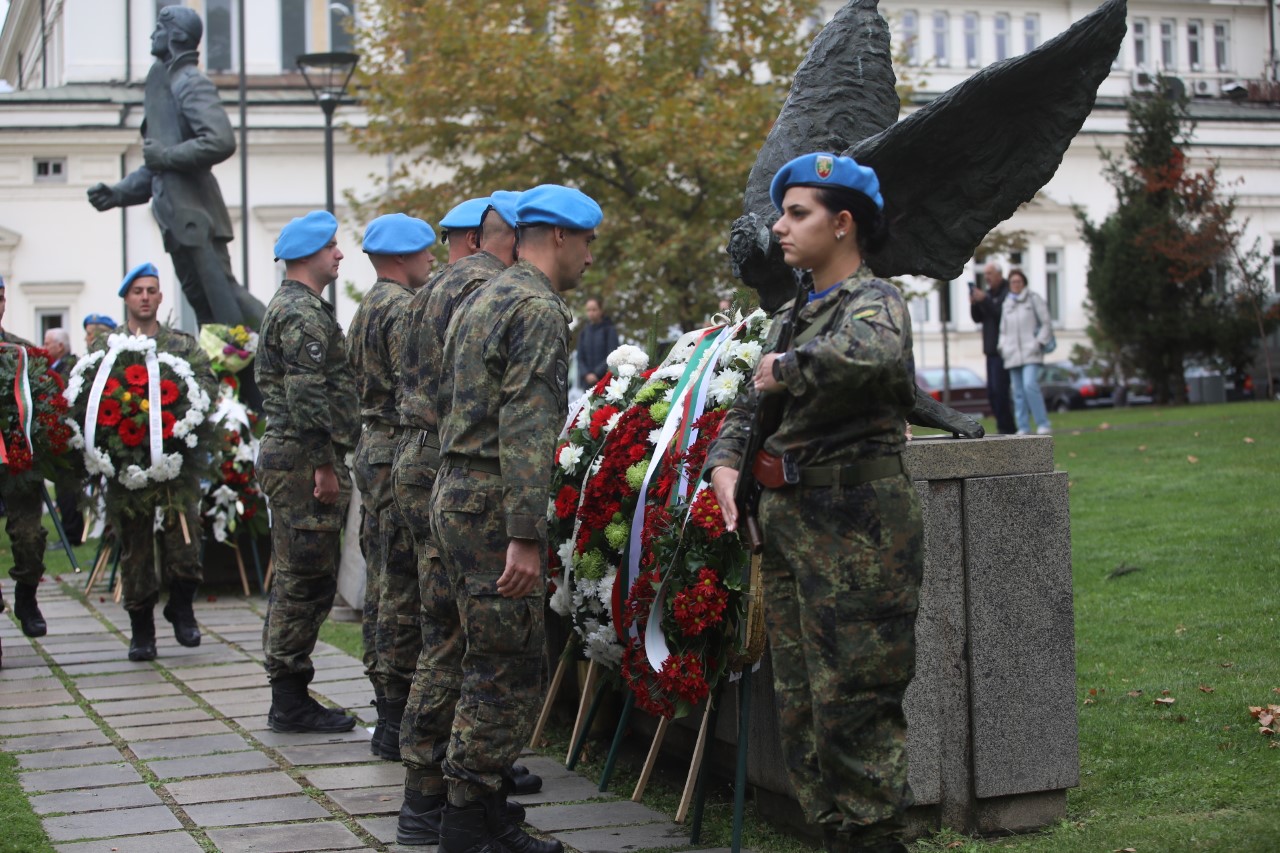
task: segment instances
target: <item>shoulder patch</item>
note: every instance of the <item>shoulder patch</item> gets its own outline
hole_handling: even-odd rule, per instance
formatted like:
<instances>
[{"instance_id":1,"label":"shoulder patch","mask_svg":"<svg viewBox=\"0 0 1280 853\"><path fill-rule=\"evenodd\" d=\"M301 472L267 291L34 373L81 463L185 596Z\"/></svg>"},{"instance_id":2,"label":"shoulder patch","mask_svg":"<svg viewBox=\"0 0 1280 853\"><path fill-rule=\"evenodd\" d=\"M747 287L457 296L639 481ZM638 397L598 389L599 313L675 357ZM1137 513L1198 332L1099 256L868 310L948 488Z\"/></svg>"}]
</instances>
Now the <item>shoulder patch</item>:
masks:
<instances>
[{"instance_id":1,"label":"shoulder patch","mask_svg":"<svg viewBox=\"0 0 1280 853\"><path fill-rule=\"evenodd\" d=\"M853 316L853 319L858 320L862 320L867 319L880 313L880 308L878 307L872 306L859 311Z\"/></svg>"},{"instance_id":2,"label":"shoulder patch","mask_svg":"<svg viewBox=\"0 0 1280 853\"><path fill-rule=\"evenodd\" d=\"M322 363L324 359L324 347L320 342L312 340L307 342L304 346L304 348L309 357L318 364Z\"/></svg>"}]
</instances>

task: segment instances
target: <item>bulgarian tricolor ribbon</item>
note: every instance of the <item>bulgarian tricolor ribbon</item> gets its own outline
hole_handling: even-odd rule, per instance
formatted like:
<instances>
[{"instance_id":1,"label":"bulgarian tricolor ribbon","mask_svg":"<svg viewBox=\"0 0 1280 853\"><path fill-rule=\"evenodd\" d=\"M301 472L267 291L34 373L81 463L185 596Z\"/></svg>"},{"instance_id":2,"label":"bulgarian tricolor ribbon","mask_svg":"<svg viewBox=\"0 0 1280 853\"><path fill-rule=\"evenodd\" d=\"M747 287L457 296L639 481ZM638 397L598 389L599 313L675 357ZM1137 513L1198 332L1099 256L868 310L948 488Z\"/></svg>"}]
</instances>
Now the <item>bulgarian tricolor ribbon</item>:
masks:
<instances>
[{"instance_id":1,"label":"bulgarian tricolor ribbon","mask_svg":"<svg viewBox=\"0 0 1280 853\"><path fill-rule=\"evenodd\" d=\"M22 344L0 342L0 349L12 349L16 357L16 362L13 389L21 432L26 443L28 454L33 453L31 434L33 415L33 406L30 380L27 369L27 350ZM9 458L2 431L0 431L0 464L9 464Z\"/></svg>"}]
</instances>

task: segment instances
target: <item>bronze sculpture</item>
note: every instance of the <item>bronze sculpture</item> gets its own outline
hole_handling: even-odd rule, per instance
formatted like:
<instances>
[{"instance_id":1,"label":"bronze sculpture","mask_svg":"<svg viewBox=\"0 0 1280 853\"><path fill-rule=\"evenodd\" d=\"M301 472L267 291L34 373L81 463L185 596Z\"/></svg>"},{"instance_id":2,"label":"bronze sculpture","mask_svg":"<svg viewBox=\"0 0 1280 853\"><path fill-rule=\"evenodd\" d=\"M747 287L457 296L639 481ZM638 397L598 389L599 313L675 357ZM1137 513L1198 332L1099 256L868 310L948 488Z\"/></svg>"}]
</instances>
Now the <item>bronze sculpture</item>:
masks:
<instances>
[{"instance_id":1,"label":"bronze sculpture","mask_svg":"<svg viewBox=\"0 0 1280 853\"><path fill-rule=\"evenodd\" d=\"M1048 182L1093 107L1098 86L1107 78L1126 31L1126 0L1110 0L1058 36L1027 54L992 64L900 122L888 26L877 10L879 0L850 0L817 37L796 74L789 96L751 171L744 199L744 216L734 223L728 249L737 275L760 294L762 307L772 312L789 300L795 287L770 228L777 217L768 196L769 183L778 169L795 155L824 150L842 153L876 169L886 200L892 236L884 249L866 258L880 277L914 274L945 280L956 279L982 238ZM918 390L911 423L948 430L957 436L982 437L983 427Z\"/></svg>"},{"instance_id":2,"label":"bronze sculpture","mask_svg":"<svg viewBox=\"0 0 1280 853\"><path fill-rule=\"evenodd\" d=\"M112 187L99 182L88 190L89 201L99 210L140 204L149 200L185 295L200 324L217 323L232 325L246 323L256 329L265 307L236 282L226 244L234 237L229 215L211 168L236 152L231 125L213 84L197 67L199 43L204 30L198 13L180 5L161 8L152 37L152 55L158 58L147 75L142 129L144 165Z\"/></svg>"}]
</instances>

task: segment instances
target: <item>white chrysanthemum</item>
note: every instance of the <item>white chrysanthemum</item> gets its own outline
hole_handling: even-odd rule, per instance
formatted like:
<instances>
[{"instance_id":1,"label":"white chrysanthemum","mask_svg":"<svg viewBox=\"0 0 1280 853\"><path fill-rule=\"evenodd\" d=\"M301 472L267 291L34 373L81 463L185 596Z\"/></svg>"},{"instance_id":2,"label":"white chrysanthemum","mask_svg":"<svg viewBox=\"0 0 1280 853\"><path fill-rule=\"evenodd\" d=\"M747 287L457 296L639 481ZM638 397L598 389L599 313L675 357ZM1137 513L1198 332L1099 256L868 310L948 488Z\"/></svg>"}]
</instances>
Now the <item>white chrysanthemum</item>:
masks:
<instances>
[{"instance_id":1,"label":"white chrysanthemum","mask_svg":"<svg viewBox=\"0 0 1280 853\"><path fill-rule=\"evenodd\" d=\"M660 440L663 429L659 427L648 432L647 439L649 444L656 446Z\"/></svg>"},{"instance_id":2,"label":"white chrysanthemum","mask_svg":"<svg viewBox=\"0 0 1280 853\"><path fill-rule=\"evenodd\" d=\"M188 433L183 440L185 444L188 448L195 449L199 442L199 437L194 433Z\"/></svg>"},{"instance_id":3,"label":"white chrysanthemum","mask_svg":"<svg viewBox=\"0 0 1280 853\"><path fill-rule=\"evenodd\" d=\"M568 539L561 544L557 550L557 556L562 566L570 566L572 562L574 546L574 540Z\"/></svg>"},{"instance_id":4,"label":"white chrysanthemum","mask_svg":"<svg viewBox=\"0 0 1280 853\"><path fill-rule=\"evenodd\" d=\"M678 363L674 364L669 364L660 368L651 375L650 381L655 383L660 381L667 382L677 380L683 375L685 368L685 363Z\"/></svg>"},{"instance_id":5,"label":"white chrysanthemum","mask_svg":"<svg viewBox=\"0 0 1280 853\"><path fill-rule=\"evenodd\" d=\"M762 345L757 341L752 340L739 343L737 357L743 361L749 368L753 368L760 359L762 354Z\"/></svg>"},{"instance_id":6,"label":"white chrysanthemum","mask_svg":"<svg viewBox=\"0 0 1280 853\"><path fill-rule=\"evenodd\" d=\"M557 517L556 514L556 503L554 498L549 498L546 517L549 523L554 523Z\"/></svg>"},{"instance_id":7,"label":"white chrysanthemum","mask_svg":"<svg viewBox=\"0 0 1280 853\"><path fill-rule=\"evenodd\" d=\"M676 387L673 386L665 390L662 400L668 403L673 403L675 397Z\"/></svg>"},{"instance_id":8,"label":"white chrysanthemum","mask_svg":"<svg viewBox=\"0 0 1280 853\"><path fill-rule=\"evenodd\" d=\"M622 412L620 411L614 413L607 421L603 429L604 434L607 435L611 432L620 420L622 416Z\"/></svg>"},{"instance_id":9,"label":"white chrysanthemum","mask_svg":"<svg viewBox=\"0 0 1280 853\"><path fill-rule=\"evenodd\" d=\"M594 476L598 473L602 466L604 459L603 455L597 455L593 460L589 468L589 476Z\"/></svg>"},{"instance_id":10,"label":"white chrysanthemum","mask_svg":"<svg viewBox=\"0 0 1280 853\"><path fill-rule=\"evenodd\" d=\"M575 428L583 431L589 427L592 413L589 406L583 405L577 416L576 420L574 424Z\"/></svg>"},{"instance_id":11,"label":"white chrysanthemum","mask_svg":"<svg viewBox=\"0 0 1280 853\"><path fill-rule=\"evenodd\" d=\"M563 448L560 453L557 461L566 473L572 474L581 460L584 452L583 448L570 443Z\"/></svg>"},{"instance_id":12,"label":"white chrysanthemum","mask_svg":"<svg viewBox=\"0 0 1280 853\"><path fill-rule=\"evenodd\" d=\"M570 608L571 602L567 586L563 583L557 583L555 591L549 599L550 606L555 613L563 617L569 616L572 611Z\"/></svg>"},{"instance_id":13,"label":"white chrysanthemum","mask_svg":"<svg viewBox=\"0 0 1280 853\"><path fill-rule=\"evenodd\" d=\"M627 391L632 381L630 377L624 376L619 376L612 379L606 389L604 395L606 399L612 402L624 402Z\"/></svg>"},{"instance_id":14,"label":"white chrysanthemum","mask_svg":"<svg viewBox=\"0 0 1280 853\"><path fill-rule=\"evenodd\" d=\"M245 462L252 463L256 455L254 445L249 442L243 442L237 445L234 456L234 462L239 463Z\"/></svg>"},{"instance_id":15,"label":"white chrysanthemum","mask_svg":"<svg viewBox=\"0 0 1280 853\"><path fill-rule=\"evenodd\" d=\"M630 377L645 370L648 365L648 355L641 349L632 345L624 344L615 349L607 358L607 363L610 369L617 377Z\"/></svg>"},{"instance_id":16,"label":"white chrysanthemum","mask_svg":"<svg viewBox=\"0 0 1280 853\"><path fill-rule=\"evenodd\" d=\"M720 405L731 403L737 396L741 383L746 376L743 372L733 369L725 369L712 378L708 391L708 397L713 404Z\"/></svg>"},{"instance_id":17,"label":"white chrysanthemum","mask_svg":"<svg viewBox=\"0 0 1280 853\"><path fill-rule=\"evenodd\" d=\"M586 648L585 653L588 658L611 668L617 668L622 662L623 649L617 639L616 631L610 626L606 625L597 628L586 636Z\"/></svg>"}]
</instances>

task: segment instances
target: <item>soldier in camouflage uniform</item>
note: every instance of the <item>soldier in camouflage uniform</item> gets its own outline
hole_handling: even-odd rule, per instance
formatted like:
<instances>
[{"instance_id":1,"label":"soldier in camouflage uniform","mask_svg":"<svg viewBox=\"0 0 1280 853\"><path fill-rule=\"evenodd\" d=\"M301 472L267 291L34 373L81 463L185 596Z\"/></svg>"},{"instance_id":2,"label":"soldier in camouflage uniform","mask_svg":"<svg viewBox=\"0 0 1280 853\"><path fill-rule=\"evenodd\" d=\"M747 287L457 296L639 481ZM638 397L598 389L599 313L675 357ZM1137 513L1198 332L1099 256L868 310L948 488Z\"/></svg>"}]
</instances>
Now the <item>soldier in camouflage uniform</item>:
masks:
<instances>
[{"instance_id":1,"label":"soldier in camouflage uniform","mask_svg":"<svg viewBox=\"0 0 1280 853\"><path fill-rule=\"evenodd\" d=\"M177 512L166 513L161 531L154 530L154 512L148 510L133 516L114 511L108 500L108 514L121 548L120 566L123 604L130 617L132 637L128 655L134 661L153 660L157 655L153 610L159 596L158 562L162 573L170 575L169 598L162 612L173 625L176 640L185 647L200 646L201 637L193 611L194 594L202 579L200 536L202 529L199 488L191 482L193 498L181 512L186 522L186 537ZM212 399L216 397L216 383L208 358L194 337L159 323L157 317L162 298L156 266L146 262L132 269L123 280L119 293L125 303L125 334L153 337L159 352L168 352L187 361L198 383ZM93 351L107 349L107 336L97 336L90 347ZM195 478L194 470L181 476Z\"/></svg>"},{"instance_id":2,"label":"soldier in camouflage uniform","mask_svg":"<svg viewBox=\"0 0 1280 853\"><path fill-rule=\"evenodd\" d=\"M902 851L903 814L913 801L907 781L903 695L915 669L914 624L922 572L922 524L917 496L901 465L906 415L914 403L914 372L910 318L900 293L861 264L868 243L883 238L883 203L874 172L847 158L815 153L790 162L775 177L771 195L782 216L774 228L789 266L813 271L816 292L799 311L792 349L762 358L753 381L755 394L786 394L781 422L754 461L753 470L765 488L758 510L765 540L763 572L780 728L791 781L809 820L822 827L828 851ZM733 530L738 520L732 498L750 419L748 394L736 401L708 455L707 466L728 526Z\"/></svg>"},{"instance_id":3,"label":"soldier in camouflage uniform","mask_svg":"<svg viewBox=\"0 0 1280 853\"><path fill-rule=\"evenodd\" d=\"M544 619L547 560L546 509L554 446L567 409L568 312L560 293L575 286L592 260L590 246L601 218L600 207L583 193L566 187L544 185L522 193L517 205L520 260L457 307L447 334L437 402L441 444L441 465L432 498L432 529L459 613L460 628L447 643L430 651L431 680L451 678L460 687L452 719L422 714L417 726L441 726L434 739L439 744L446 726L450 727L443 765L448 800L441 819L441 852L457 853L488 844L538 853L559 853L560 843L532 840L506 818L504 774L527 741L545 688Z\"/></svg>"},{"instance_id":4,"label":"soldier in camouflage uniform","mask_svg":"<svg viewBox=\"0 0 1280 853\"><path fill-rule=\"evenodd\" d=\"M10 538L14 562L10 575L15 585L15 614L25 635L31 637L44 636L48 626L36 602L37 587L44 573L44 560L46 533L42 523L42 499L37 482L21 481L6 475L0 476L0 499L3 503L7 532ZM6 331L0 325L0 342L30 347L32 343ZM6 305L6 291L4 280L0 276L0 322L3 321ZM0 591L0 614L5 611L5 601ZM0 393L11 393L11 389L2 389Z\"/></svg>"},{"instance_id":5,"label":"soldier in camouflage uniform","mask_svg":"<svg viewBox=\"0 0 1280 853\"><path fill-rule=\"evenodd\" d=\"M379 278L361 300L347 337L346 348L360 398L362 427L352 472L362 500L361 547L366 563L366 584L362 623L366 672L374 687L378 724L371 742L372 753L398 761L400 724L421 645L417 565L413 539L393 501L391 482L392 461L403 431L397 410L396 391L403 357L406 309L414 293L428 281L435 260L429 249L435 242L435 233L425 221L400 213L380 216L366 227L363 246Z\"/></svg>"},{"instance_id":6,"label":"soldier in camouflage uniform","mask_svg":"<svg viewBox=\"0 0 1280 853\"><path fill-rule=\"evenodd\" d=\"M287 224L275 245L275 256L286 261L285 279L269 304L262 325L255 377L263 394L266 425L257 463L259 480L271 506L275 580L270 593L263 633L265 665L273 689L268 724L276 732L339 732L353 729L355 718L315 702L307 688L315 673L310 659L321 625L330 612L336 592L340 539L350 499L349 460L358 438L358 398L334 308L319 295L336 278L343 255L336 243L337 220L330 213L316 210Z\"/></svg>"}]
</instances>

